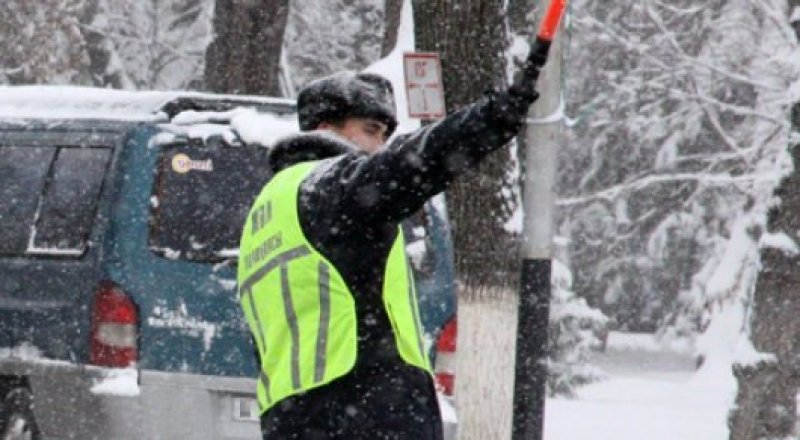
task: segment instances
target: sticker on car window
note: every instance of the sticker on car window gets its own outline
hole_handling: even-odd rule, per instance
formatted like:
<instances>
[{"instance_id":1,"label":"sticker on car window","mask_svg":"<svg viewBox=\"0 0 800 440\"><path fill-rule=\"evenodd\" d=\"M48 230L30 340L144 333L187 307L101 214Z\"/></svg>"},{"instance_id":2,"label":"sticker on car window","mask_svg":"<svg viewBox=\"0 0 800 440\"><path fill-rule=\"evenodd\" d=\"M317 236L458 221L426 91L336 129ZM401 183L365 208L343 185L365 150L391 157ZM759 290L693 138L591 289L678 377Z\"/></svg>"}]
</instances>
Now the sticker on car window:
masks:
<instances>
[{"instance_id":1,"label":"sticker on car window","mask_svg":"<svg viewBox=\"0 0 800 440\"><path fill-rule=\"evenodd\" d=\"M213 163L211 159L203 160L193 160L188 155L181 153L174 155L171 162L174 171L180 174L185 174L192 170L203 171L213 171Z\"/></svg>"}]
</instances>

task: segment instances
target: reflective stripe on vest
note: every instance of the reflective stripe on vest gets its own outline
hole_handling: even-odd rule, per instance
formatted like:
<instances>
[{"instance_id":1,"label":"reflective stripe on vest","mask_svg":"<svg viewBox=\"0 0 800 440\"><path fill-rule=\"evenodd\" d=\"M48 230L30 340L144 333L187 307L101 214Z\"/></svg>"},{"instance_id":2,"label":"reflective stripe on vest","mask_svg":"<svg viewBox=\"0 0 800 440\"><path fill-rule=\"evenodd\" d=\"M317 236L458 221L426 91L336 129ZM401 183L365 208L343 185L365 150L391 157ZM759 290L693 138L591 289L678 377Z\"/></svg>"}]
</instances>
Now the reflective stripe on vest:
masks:
<instances>
[{"instance_id":1,"label":"reflective stripe on vest","mask_svg":"<svg viewBox=\"0 0 800 440\"><path fill-rule=\"evenodd\" d=\"M357 354L357 322L354 298L338 270L308 242L299 223L297 210L299 185L318 163L310 162L296 165L280 172L265 186L250 211L242 233L237 277L242 308L255 341L261 361L257 394L262 413L283 399L326 384L348 373L355 365ZM405 252L402 229L398 227L399 233L390 251L384 271L383 300L391 325L399 355L405 362L432 373L423 340L415 288Z\"/></svg>"}]
</instances>

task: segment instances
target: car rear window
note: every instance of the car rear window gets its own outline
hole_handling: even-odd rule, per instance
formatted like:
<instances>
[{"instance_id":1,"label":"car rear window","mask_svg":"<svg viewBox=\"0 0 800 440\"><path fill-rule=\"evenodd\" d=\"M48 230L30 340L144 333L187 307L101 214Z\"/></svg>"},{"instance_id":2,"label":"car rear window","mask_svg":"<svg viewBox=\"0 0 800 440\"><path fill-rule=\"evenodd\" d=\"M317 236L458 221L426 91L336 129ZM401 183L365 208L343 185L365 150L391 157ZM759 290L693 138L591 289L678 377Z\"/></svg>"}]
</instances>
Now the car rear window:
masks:
<instances>
[{"instance_id":1,"label":"car rear window","mask_svg":"<svg viewBox=\"0 0 800 440\"><path fill-rule=\"evenodd\" d=\"M252 203L270 176L267 157L268 150L262 147L228 146L220 143L213 146L172 145L164 147L158 166L156 179L151 200L150 247L152 251L167 258L207 262L213 262L236 256L242 226Z\"/></svg>"},{"instance_id":2,"label":"car rear window","mask_svg":"<svg viewBox=\"0 0 800 440\"><path fill-rule=\"evenodd\" d=\"M112 150L106 147L54 146L0 146L0 196L4 202L0 206L0 255L43 255L77 257L82 256L86 248L102 185Z\"/></svg>"}]
</instances>

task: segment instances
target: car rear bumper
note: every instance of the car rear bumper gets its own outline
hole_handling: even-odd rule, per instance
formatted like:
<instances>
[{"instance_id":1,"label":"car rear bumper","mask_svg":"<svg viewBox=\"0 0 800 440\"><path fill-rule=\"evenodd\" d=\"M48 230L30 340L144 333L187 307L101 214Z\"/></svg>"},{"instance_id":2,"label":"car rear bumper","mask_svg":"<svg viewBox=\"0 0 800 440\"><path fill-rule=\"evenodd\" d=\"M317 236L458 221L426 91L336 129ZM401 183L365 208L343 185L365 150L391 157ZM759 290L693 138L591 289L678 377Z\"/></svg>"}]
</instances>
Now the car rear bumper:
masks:
<instances>
[{"instance_id":1,"label":"car rear bumper","mask_svg":"<svg viewBox=\"0 0 800 440\"><path fill-rule=\"evenodd\" d=\"M256 439L261 437L254 392L256 383L253 379L188 374L129 369L122 370L78 365L65 362L36 360L0 359L0 376L9 375L27 377L34 396L34 416L44 439L151 440L193 439L224 440ZM456 440L457 422L452 400L440 395L439 400L444 426L445 440Z\"/></svg>"},{"instance_id":2,"label":"car rear bumper","mask_svg":"<svg viewBox=\"0 0 800 440\"><path fill-rule=\"evenodd\" d=\"M0 360L0 375L13 374L27 377L34 396L34 412L37 423L45 439L217 439L228 440L260 438L260 429L254 403L255 380L244 378L234 378L139 370L117 370L55 362L25 362Z\"/></svg>"},{"instance_id":3,"label":"car rear bumper","mask_svg":"<svg viewBox=\"0 0 800 440\"><path fill-rule=\"evenodd\" d=\"M453 398L439 393L437 393L440 411L442 417L444 440L457 440L457 434L458 422Z\"/></svg>"}]
</instances>

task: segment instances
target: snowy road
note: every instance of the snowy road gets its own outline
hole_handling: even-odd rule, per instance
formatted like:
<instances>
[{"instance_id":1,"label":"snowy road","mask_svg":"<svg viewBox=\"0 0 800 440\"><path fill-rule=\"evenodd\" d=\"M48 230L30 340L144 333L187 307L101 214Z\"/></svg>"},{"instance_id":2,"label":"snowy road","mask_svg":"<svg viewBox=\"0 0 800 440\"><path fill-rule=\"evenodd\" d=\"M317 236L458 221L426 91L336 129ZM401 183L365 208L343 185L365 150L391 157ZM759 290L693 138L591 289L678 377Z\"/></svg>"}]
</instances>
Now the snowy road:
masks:
<instances>
[{"instance_id":1,"label":"snowy road","mask_svg":"<svg viewBox=\"0 0 800 440\"><path fill-rule=\"evenodd\" d=\"M724 440L728 438L726 416L733 398L730 391L732 377L722 371L714 373L712 369L696 372L692 357L654 347L647 339L612 334L608 351L594 362L610 376L607 380L580 388L577 399L548 399L546 408L545 440L594 440L603 439L626 440Z\"/></svg>"},{"instance_id":2,"label":"snowy road","mask_svg":"<svg viewBox=\"0 0 800 440\"><path fill-rule=\"evenodd\" d=\"M575 399L556 398L546 400L545 440L728 440L727 413L733 402L736 385L728 364L719 366L707 365L698 371L688 349L668 348L656 342L651 335L611 332L606 352L595 356L591 363L608 375L605 380L580 388ZM460 440L502 440L510 438L512 389L513 378L515 326L503 324L515 322L515 305L510 301L461 302L459 306L459 350L456 386Z\"/></svg>"}]
</instances>

